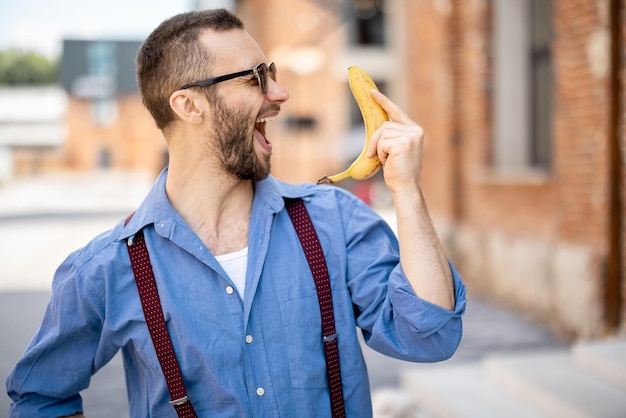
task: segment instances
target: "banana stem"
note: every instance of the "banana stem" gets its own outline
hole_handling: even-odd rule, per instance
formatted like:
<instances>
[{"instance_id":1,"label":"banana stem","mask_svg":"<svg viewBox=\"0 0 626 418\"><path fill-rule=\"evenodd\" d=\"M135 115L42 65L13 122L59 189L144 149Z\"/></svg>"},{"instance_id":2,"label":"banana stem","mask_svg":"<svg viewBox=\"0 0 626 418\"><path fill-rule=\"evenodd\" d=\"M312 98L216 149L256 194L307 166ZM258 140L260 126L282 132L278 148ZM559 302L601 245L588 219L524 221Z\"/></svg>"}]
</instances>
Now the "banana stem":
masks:
<instances>
[{"instance_id":1,"label":"banana stem","mask_svg":"<svg viewBox=\"0 0 626 418\"><path fill-rule=\"evenodd\" d=\"M342 172L335 175L329 176L324 176L318 180L317 184L333 184L350 177L349 170L346 170Z\"/></svg>"}]
</instances>

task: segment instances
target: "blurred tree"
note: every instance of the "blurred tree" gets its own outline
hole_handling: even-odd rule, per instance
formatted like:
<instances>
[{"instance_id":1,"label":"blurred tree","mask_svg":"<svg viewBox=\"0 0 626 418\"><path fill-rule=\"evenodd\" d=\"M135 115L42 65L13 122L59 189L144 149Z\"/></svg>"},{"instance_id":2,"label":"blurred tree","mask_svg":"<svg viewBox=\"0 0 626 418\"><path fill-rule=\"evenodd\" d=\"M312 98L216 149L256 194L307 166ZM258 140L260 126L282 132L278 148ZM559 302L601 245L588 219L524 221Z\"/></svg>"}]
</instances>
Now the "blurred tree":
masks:
<instances>
[{"instance_id":1,"label":"blurred tree","mask_svg":"<svg viewBox=\"0 0 626 418\"><path fill-rule=\"evenodd\" d=\"M13 49L4 51L0 51L0 85L8 85L12 86L23 85L40 85L53 83L57 81L57 64L44 56L32 52Z\"/></svg>"}]
</instances>

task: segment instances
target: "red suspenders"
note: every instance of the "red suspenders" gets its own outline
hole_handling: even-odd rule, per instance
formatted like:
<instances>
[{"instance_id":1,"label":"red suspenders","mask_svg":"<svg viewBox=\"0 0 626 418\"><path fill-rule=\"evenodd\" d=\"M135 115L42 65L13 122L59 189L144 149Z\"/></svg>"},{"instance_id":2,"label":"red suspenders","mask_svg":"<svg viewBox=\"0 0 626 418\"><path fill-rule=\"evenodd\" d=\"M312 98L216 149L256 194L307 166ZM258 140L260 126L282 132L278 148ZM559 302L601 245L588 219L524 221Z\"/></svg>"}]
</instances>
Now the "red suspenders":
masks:
<instances>
[{"instance_id":1,"label":"red suspenders","mask_svg":"<svg viewBox=\"0 0 626 418\"><path fill-rule=\"evenodd\" d=\"M146 321L156 352L158 359L164 374L170 395L172 405L180 418L195 418L196 414L191 403L187 397L181 371L174 352L169 333L167 329L159 296L144 237L143 231L139 231L135 236L128 239L127 246Z\"/></svg>"},{"instance_id":2,"label":"red suspenders","mask_svg":"<svg viewBox=\"0 0 626 418\"><path fill-rule=\"evenodd\" d=\"M196 414L190 401L187 397L181 373L165 322L156 284L143 234L141 230L126 242L144 313L149 331L170 392L171 403L180 418L195 418ZM337 333L335 327L329 274L320 243L303 201L299 199L288 199L286 203L287 210L302 245L315 282L322 321L322 332L326 363L326 368L329 385L332 418L344 418L345 412L338 351ZM132 214L125 222L130 221Z\"/></svg>"},{"instance_id":3,"label":"red suspenders","mask_svg":"<svg viewBox=\"0 0 626 418\"><path fill-rule=\"evenodd\" d=\"M340 370L337 335L335 326L330 279L327 266L319 239L303 201L297 198L296 200L286 200L287 209L304 251L315 282L322 321L322 333L326 362L327 380L328 378L332 414L332 418L341 418L345 417L344 401Z\"/></svg>"}]
</instances>

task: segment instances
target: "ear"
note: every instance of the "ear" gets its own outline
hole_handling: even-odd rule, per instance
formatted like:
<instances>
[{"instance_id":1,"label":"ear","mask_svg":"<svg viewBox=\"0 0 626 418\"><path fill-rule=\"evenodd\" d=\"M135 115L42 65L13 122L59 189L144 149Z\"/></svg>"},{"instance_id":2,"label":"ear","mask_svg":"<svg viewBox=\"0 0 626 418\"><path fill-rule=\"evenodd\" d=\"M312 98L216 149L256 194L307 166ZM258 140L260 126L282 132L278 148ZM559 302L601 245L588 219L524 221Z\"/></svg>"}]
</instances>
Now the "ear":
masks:
<instances>
[{"instance_id":1,"label":"ear","mask_svg":"<svg viewBox=\"0 0 626 418\"><path fill-rule=\"evenodd\" d=\"M188 90L178 90L170 95L169 102L170 106L182 121L194 124L202 124L205 107L201 99L195 92Z\"/></svg>"}]
</instances>

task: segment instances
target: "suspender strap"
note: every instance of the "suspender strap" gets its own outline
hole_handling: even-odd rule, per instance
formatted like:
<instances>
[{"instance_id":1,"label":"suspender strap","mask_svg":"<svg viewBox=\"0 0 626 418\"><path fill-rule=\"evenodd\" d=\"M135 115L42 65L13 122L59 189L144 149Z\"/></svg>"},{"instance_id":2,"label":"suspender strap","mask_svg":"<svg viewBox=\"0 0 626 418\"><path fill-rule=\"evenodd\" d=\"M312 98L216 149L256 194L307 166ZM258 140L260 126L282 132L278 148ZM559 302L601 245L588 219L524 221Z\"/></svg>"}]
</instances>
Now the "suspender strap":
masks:
<instances>
[{"instance_id":1,"label":"suspender strap","mask_svg":"<svg viewBox=\"0 0 626 418\"><path fill-rule=\"evenodd\" d=\"M333 418L346 418L340 370L337 335L335 324L329 273L320 242L307 210L303 201L299 199L286 199L286 207L301 243L315 282L321 314L323 342L326 360L327 375L329 386L332 414Z\"/></svg>"},{"instance_id":2,"label":"suspender strap","mask_svg":"<svg viewBox=\"0 0 626 418\"><path fill-rule=\"evenodd\" d=\"M135 236L128 239L127 246L140 297L145 318L156 352L159 361L166 380L171 399L170 403L175 409L180 418L196 418L196 414L191 403L187 397L181 371L174 352L169 333L167 329L159 296L144 237L143 231L139 231Z\"/></svg>"}]
</instances>

